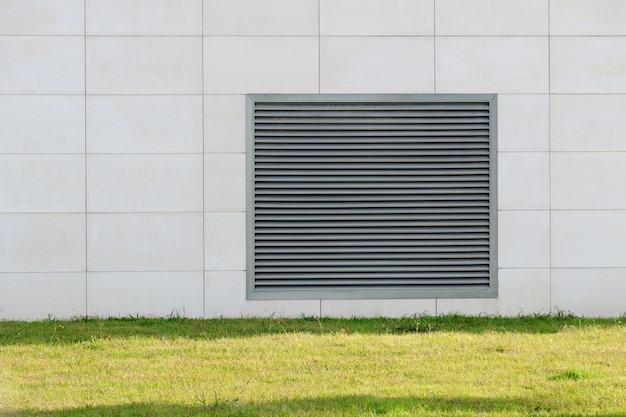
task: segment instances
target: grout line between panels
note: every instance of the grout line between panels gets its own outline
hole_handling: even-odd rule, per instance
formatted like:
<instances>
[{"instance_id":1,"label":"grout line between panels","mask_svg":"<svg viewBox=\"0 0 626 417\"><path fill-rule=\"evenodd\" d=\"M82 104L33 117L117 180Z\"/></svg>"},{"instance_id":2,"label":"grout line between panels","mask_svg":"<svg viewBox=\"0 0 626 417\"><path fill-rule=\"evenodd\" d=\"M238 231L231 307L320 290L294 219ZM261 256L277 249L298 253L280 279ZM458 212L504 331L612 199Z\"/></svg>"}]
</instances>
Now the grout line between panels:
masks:
<instances>
[{"instance_id":1,"label":"grout line between panels","mask_svg":"<svg viewBox=\"0 0 626 417\"><path fill-rule=\"evenodd\" d=\"M548 194L549 198L548 205L549 216L548 221L548 238L549 244L548 248L549 252L549 302L550 314L553 309L552 286L552 249L553 245L552 236L552 156L551 133L551 0L548 0L547 8L548 6L548 65Z\"/></svg>"},{"instance_id":2,"label":"grout line between panels","mask_svg":"<svg viewBox=\"0 0 626 417\"><path fill-rule=\"evenodd\" d=\"M436 95L437 91L437 84L436 57L436 35L437 37L436 28L436 0L433 0L433 91Z\"/></svg>"},{"instance_id":3,"label":"grout line between panels","mask_svg":"<svg viewBox=\"0 0 626 417\"><path fill-rule=\"evenodd\" d=\"M85 203L84 207L85 219L85 281L85 316L87 316L89 311L88 300L88 283L89 285L88 274L89 269L88 260L88 214L87 199L88 193L87 170L88 169L87 162L87 36L86 31L87 17L87 13L86 9L87 5L87 0L83 0L83 22L84 30L83 34L84 46L84 115L84 195Z\"/></svg>"},{"instance_id":4,"label":"grout line between panels","mask_svg":"<svg viewBox=\"0 0 626 417\"><path fill-rule=\"evenodd\" d=\"M206 235L205 230L206 226L205 221L205 203L206 199L205 192L205 130L205 101L204 58L204 2L201 2L201 8L202 24L201 31L202 35L201 40L201 75L202 103L201 107L202 115L202 191L202 249L201 253L202 259L202 302L203 318L205 318L207 309L206 302L206 284L205 271L206 267L205 262L205 243Z\"/></svg>"}]
</instances>

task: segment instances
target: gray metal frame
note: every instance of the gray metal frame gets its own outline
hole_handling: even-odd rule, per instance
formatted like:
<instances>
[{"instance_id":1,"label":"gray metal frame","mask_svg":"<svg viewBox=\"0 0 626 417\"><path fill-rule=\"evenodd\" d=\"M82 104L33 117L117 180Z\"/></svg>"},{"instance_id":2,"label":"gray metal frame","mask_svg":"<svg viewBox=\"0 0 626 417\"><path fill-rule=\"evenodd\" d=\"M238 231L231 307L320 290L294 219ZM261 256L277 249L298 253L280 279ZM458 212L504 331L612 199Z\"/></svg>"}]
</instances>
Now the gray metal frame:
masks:
<instances>
[{"instance_id":1,"label":"gray metal frame","mask_svg":"<svg viewBox=\"0 0 626 417\"><path fill-rule=\"evenodd\" d=\"M246 261L247 291L246 298L250 300L260 300L337 299L405 299L460 298L494 298L498 297L497 208L497 94L321 94L247 94L246 99L246 244ZM340 290L335 289L321 290L255 291L254 236L254 160L254 103L258 102L276 102L321 103L344 102L366 103L371 102L489 102L490 114L490 269L490 283L488 289L417 289L409 291L403 290L370 290L362 289Z\"/></svg>"}]
</instances>

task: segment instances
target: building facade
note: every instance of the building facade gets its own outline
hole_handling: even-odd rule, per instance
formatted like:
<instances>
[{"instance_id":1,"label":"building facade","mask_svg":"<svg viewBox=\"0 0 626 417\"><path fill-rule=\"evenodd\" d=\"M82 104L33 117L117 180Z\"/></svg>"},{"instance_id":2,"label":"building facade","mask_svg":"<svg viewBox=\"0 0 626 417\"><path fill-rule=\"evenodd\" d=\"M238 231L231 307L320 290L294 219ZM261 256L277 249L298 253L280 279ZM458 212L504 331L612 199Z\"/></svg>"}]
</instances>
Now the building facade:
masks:
<instances>
[{"instance_id":1,"label":"building facade","mask_svg":"<svg viewBox=\"0 0 626 417\"><path fill-rule=\"evenodd\" d=\"M281 316L401 316L419 314L544 314L559 311L588 316L618 316L626 313L626 1L611 0L0 0L0 319L30 320L87 316L170 316L202 317ZM246 168L252 154L245 138L250 124L245 112L248 94L496 95L497 153L493 159L497 222L492 283L497 284L497 296L483 297L315 297L260 299L248 296L250 236L245 220L250 214Z\"/></svg>"}]
</instances>

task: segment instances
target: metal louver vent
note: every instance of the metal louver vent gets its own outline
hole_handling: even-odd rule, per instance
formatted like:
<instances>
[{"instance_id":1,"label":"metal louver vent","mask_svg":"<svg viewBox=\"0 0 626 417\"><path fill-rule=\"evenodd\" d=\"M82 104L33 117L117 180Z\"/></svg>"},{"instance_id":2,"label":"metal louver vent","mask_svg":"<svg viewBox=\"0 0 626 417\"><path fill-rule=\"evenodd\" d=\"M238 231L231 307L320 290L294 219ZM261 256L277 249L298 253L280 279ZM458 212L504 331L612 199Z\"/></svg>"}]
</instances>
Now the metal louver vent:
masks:
<instances>
[{"instance_id":1,"label":"metal louver vent","mask_svg":"<svg viewBox=\"0 0 626 417\"><path fill-rule=\"evenodd\" d=\"M495 115L496 95L248 95L248 297L259 299L477 297L496 297L495 230Z\"/></svg>"}]
</instances>

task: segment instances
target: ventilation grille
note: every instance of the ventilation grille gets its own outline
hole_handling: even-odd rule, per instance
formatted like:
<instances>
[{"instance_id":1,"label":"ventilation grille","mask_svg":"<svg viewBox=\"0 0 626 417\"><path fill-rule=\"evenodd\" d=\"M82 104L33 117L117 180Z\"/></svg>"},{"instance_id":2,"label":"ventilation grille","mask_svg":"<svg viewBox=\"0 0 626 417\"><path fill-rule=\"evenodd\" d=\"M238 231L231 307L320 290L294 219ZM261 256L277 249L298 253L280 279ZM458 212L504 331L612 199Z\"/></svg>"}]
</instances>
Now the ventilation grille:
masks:
<instances>
[{"instance_id":1,"label":"ventilation grille","mask_svg":"<svg viewBox=\"0 0 626 417\"><path fill-rule=\"evenodd\" d=\"M409 102L397 103L375 102L364 103L342 102L324 103L255 101L253 105L253 218L253 272L254 292L306 290L366 290L403 292L418 289L489 289L491 268L490 102Z\"/></svg>"}]
</instances>

